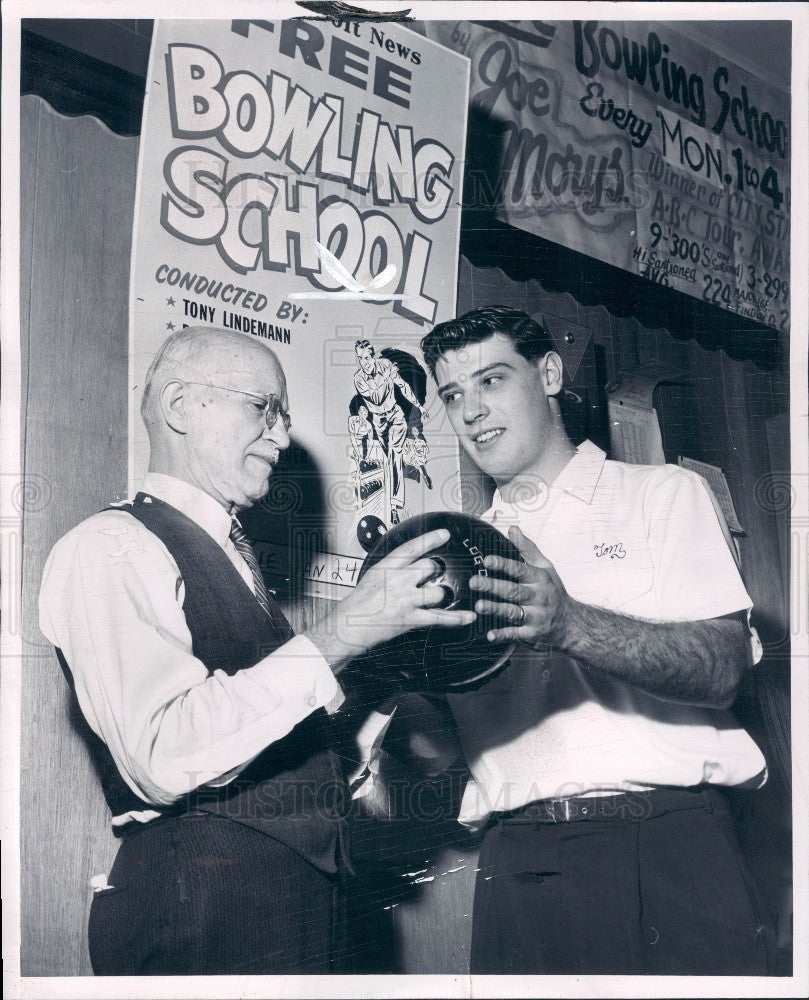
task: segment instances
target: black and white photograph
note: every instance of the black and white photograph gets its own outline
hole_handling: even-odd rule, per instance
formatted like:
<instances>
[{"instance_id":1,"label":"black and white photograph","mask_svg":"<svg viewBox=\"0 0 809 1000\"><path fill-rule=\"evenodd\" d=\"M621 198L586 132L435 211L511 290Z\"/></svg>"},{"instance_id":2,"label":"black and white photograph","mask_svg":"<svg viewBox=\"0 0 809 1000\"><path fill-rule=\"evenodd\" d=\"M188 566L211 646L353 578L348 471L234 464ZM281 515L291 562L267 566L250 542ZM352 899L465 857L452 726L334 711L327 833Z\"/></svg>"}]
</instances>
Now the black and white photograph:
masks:
<instances>
[{"instance_id":1,"label":"black and white photograph","mask_svg":"<svg viewBox=\"0 0 809 1000\"><path fill-rule=\"evenodd\" d=\"M485 2L90 0L7 0L2 11L2 433L1 442L3 960L9 1000L120 997L801 997L809 994L809 444L807 403L809 204L809 7L802 3Z\"/></svg>"}]
</instances>

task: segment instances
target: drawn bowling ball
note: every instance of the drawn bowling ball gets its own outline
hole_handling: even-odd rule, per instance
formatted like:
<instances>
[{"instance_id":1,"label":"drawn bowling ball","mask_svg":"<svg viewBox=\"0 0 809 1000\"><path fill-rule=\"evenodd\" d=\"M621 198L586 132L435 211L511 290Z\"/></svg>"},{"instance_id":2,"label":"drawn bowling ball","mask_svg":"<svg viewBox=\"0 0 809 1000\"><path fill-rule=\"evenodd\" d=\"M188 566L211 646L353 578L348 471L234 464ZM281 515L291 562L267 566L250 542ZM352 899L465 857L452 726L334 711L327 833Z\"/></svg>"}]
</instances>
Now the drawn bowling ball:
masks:
<instances>
[{"instance_id":1,"label":"drawn bowling ball","mask_svg":"<svg viewBox=\"0 0 809 1000\"><path fill-rule=\"evenodd\" d=\"M470 626L416 629L377 646L356 664L356 668L391 679L407 690L430 692L452 692L473 686L492 676L505 666L514 646L490 643L485 637L490 628L503 625L503 620L491 615L479 616ZM437 584L444 589L445 595L440 607L448 609L473 610L480 593L470 589L469 582L475 575L496 575L483 566L486 555L499 555L513 560L524 561L511 541L490 525L478 519L460 513L434 512L410 518L388 530L376 543L365 559L358 580L383 558L402 544L429 531L441 528L449 530L451 538L444 544L426 554L436 565L436 571L426 582Z\"/></svg>"},{"instance_id":2,"label":"drawn bowling ball","mask_svg":"<svg viewBox=\"0 0 809 1000\"><path fill-rule=\"evenodd\" d=\"M369 552L383 535L386 533L386 525L380 518L374 515L366 515L361 518L357 525L357 537L360 544L365 551Z\"/></svg>"}]
</instances>

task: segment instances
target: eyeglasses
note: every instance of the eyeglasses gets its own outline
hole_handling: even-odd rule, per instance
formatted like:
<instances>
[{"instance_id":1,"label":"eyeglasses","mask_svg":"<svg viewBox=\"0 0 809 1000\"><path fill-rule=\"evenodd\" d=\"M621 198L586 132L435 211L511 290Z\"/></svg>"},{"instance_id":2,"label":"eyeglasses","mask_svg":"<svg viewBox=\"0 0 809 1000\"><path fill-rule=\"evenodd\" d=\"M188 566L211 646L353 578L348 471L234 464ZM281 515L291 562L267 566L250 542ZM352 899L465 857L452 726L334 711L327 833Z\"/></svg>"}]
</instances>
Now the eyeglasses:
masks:
<instances>
[{"instance_id":1,"label":"eyeglasses","mask_svg":"<svg viewBox=\"0 0 809 1000\"><path fill-rule=\"evenodd\" d=\"M280 417L282 421L285 431L289 432L292 421L290 413L283 408L280 398L273 393L265 396L207 382L205 383L186 380L186 384L196 385L209 388L213 388L249 397L262 403L261 411L265 419L267 428L271 429Z\"/></svg>"}]
</instances>

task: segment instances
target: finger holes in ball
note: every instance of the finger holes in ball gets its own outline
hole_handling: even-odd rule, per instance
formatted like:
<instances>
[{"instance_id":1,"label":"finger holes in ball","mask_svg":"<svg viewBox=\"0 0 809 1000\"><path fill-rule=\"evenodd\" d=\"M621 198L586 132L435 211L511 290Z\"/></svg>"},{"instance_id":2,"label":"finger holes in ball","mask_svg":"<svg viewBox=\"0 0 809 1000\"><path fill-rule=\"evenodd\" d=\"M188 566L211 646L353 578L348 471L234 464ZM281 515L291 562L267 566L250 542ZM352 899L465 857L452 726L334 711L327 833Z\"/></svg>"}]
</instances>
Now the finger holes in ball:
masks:
<instances>
[{"instance_id":1,"label":"finger holes in ball","mask_svg":"<svg viewBox=\"0 0 809 1000\"><path fill-rule=\"evenodd\" d=\"M438 582L446 571L446 563L440 556L431 555L429 558L433 563L435 567L433 571L427 578L427 582Z\"/></svg>"},{"instance_id":2,"label":"finger holes in ball","mask_svg":"<svg viewBox=\"0 0 809 1000\"><path fill-rule=\"evenodd\" d=\"M453 588L444 583L440 585L443 592L443 596L438 606L440 609L447 610L451 609L457 602L457 596Z\"/></svg>"}]
</instances>

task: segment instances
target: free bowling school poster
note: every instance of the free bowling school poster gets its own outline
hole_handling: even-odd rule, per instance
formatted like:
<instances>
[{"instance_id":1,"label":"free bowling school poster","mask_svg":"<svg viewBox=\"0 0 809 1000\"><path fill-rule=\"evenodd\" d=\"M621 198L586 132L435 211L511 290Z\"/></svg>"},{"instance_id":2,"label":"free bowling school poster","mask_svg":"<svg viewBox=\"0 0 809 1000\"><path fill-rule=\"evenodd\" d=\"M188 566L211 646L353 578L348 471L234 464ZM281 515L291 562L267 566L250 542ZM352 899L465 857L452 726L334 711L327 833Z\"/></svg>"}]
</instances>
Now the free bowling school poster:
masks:
<instances>
[{"instance_id":1,"label":"free bowling school poster","mask_svg":"<svg viewBox=\"0 0 809 1000\"><path fill-rule=\"evenodd\" d=\"M421 360L419 341L436 323L454 316L469 70L469 59L396 24L329 21L182 21L157 21L153 37L140 147L130 292L130 489L136 489L148 467L148 441L137 411L145 375L162 341L175 329L202 324L243 331L265 340L277 354L287 375L293 441L271 480L268 496L247 516L262 566L270 580L302 579L307 593L337 599L353 585L368 546L392 524L423 511L460 508L457 447Z\"/></svg>"}]
</instances>

